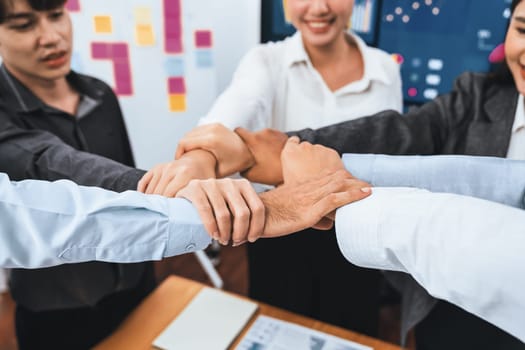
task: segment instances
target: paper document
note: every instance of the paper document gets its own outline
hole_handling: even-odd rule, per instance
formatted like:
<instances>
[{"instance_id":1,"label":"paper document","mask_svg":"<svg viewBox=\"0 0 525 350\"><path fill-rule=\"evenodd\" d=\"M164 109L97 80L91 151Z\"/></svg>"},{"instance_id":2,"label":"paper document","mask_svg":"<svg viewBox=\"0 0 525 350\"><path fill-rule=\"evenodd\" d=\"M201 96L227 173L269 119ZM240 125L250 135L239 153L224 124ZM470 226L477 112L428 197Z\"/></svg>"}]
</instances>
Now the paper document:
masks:
<instances>
[{"instance_id":1,"label":"paper document","mask_svg":"<svg viewBox=\"0 0 525 350\"><path fill-rule=\"evenodd\" d=\"M199 292L185 308L155 340L153 344L156 348L168 350L175 349L210 350L220 350L227 349L243 329L258 307L256 303L233 296L216 289L205 287Z\"/></svg>"},{"instance_id":2,"label":"paper document","mask_svg":"<svg viewBox=\"0 0 525 350\"><path fill-rule=\"evenodd\" d=\"M286 350L290 349L299 350L372 350L372 348L302 326L265 316L259 316L236 348L238 350Z\"/></svg>"}]
</instances>

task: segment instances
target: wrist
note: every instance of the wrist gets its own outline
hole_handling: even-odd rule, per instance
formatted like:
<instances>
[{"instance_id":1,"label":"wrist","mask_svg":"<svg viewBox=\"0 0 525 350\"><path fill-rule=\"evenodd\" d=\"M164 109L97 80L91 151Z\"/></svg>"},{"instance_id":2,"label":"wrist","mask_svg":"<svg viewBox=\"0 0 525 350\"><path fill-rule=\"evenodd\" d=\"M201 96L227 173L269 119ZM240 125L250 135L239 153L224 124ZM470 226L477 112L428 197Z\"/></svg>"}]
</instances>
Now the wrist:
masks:
<instances>
[{"instance_id":1,"label":"wrist","mask_svg":"<svg viewBox=\"0 0 525 350\"><path fill-rule=\"evenodd\" d=\"M203 178L207 178L216 177L216 170L218 162L215 156L211 152L201 149L197 149L183 154L180 160L189 162L189 165L193 167L198 168L202 173Z\"/></svg>"}]
</instances>

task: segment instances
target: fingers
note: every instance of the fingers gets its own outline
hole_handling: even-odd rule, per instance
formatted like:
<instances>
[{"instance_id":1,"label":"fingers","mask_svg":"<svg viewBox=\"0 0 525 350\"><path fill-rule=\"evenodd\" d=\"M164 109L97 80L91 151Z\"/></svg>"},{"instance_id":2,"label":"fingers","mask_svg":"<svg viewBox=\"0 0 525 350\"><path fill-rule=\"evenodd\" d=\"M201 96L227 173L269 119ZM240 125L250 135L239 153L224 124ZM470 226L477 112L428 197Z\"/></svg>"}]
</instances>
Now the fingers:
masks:
<instances>
[{"instance_id":1,"label":"fingers","mask_svg":"<svg viewBox=\"0 0 525 350\"><path fill-rule=\"evenodd\" d=\"M145 193L147 187L154 175L152 171L148 171L139 181L137 185L137 191L140 192Z\"/></svg>"},{"instance_id":2,"label":"fingers","mask_svg":"<svg viewBox=\"0 0 525 350\"><path fill-rule=\"evenodd\" d=\"M238 127L234 129L234 132L242 139L244 143L249 144L254 138L254 133L250 131L247 129L240 127Z\"/></svg>"},{"instance_id":3,"label":"fingers","mask_svg":"<svg viewBox=\"0 0 525 350\"><path fill-rule=\"evenodd\" d=\"M157 167L149 171L153 172L152 173L151 179L148 184L144 192L144 193L148 194L152 194L155 193L156 187L162 176L162 173L163 169Z\"/></svg>"},{"instance_id":4,"label":"fingers","mask_svg":"<svg viewBox=\"0 0 525 350\"><path fill-rule=\"evenodd\" d=\"M229 179L225 179L221 185L221 193L225 200L231 213L231 217L233 218L233 224L231 236L234 247L247 241L247 237L250 223L250 212L249 208L241 194L240 190L236 187L237 183Z\"/></svg>"},{"instance_id":5,"label":"fingers","mask_svg":"<svg viewBox=\"0 0 525 350\"><path fill-rule=\"evenodd\" d=\"M181 140L178 145L176 152L175 159L179 159L186 153L196 149L202 149L209 150L209 147L207 143L207 137L194 136L192 137L186 137Z\"/></svg>"},{"instance_id":6,"label":"fingers","mask_svg":"<svg viewBox=\"0 0 525 350\"><path fill-rule=\"evenodd\" d=\"M351 189L344 192L333 193L325 197L315 204L314 203L312 215L315 217L319 218L318 222L327 215L334 210L340 207L365 198L371 194L370 187L355 187Z\"/></svg>"},{"instance_id":7,"label":"fingers","mask_svg":"<svg viewBox=\"0 0 525 350\"><path fill-rule=\"evenodd\" d=\"M327 217L323 217L320 221L312 226L312 228L320 230L328 230L332 228L334 224L334 220L331 219Z\"/></svg>"},{"instance_id":8,"label":"fingers","mask_svg":"<svg viewBox=\"0 0 525 350\"><path fill-rule=\"evenodd\" d=\"M265 208L260 198L251 185L248 181L244 180L240 181L241 187L241 193L248 207L251 214L250 219L249 229L247 237L248 241L253 243L263 234L265 222ZM234 239L235 242L235 236Z\"/></svg>"},{"instance_id":9,"label":"fingers","mask_svg":"<svg viewBox=\"0 0 525 350\"><path fill-rule=\"evenodd\" d=\"M177 197L183 197L191 201L196 207L208 233L225 246L231 239L235 247L248 241L252 242L258 239L263 233L265 222L265 210L262 202L248 181L244 180L220 179L222 180L193 180L183 189L178 192Z\"/></svg>"},{"instance_id":10,"label":"fingers","mask_svg":"<svg viewBox=\"0 0 525 350\"><path fill-rule=\"evenodd\" d=\"M198 212L202 222L205 228L208 233L213 239L218 240L219 238L219 230L216 222L214 213L207 196L201 187L195 184L190 182L190 184L177 193L177 198L185 198L190 201L194 205Z\"/></svg>"},{"instance_id":11,"label":"fingers","mask_svg":"<svg viewBox=\"0 0 525 350\"><path fill-rule=\"evenodd\" d=\"M218 228L218 235L217 239L222 245L226 245L230 241L232 226L232 216L225 200L218 186L218 180L204 180L202 182L203 188L206 193L209 202L212 207L214 215Z\"/></svg>"},{"instance_id":12,"label":"fingers","mask_svg":"<svg viewBox=\"0 0 525 350\"><path fill-rule=\"evenodd\" d=\"M184 176L177 176L173 178L172 178L166 186L162 194L163 195L167 197L175 197L178 192L188 184L188 178Z\"/></svg>"}]
</instances>

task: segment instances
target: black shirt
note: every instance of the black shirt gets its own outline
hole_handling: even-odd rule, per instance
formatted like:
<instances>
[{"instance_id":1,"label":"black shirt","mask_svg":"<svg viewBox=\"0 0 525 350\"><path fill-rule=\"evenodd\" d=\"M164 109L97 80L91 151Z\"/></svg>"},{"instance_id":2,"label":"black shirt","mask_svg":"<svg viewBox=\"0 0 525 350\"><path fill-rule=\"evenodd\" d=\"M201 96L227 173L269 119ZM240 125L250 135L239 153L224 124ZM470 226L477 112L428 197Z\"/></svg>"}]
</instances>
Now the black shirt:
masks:
<instances>
[{"instance_id":1,"label":"black shirt","mask_svg":"<svg viewBox=\"0 0 525 350\"><path fill-rule=\"evenodd\" d=\"M2 66L0 70L0 171L8 174L13 181L29 178L46 180L69 179L83 185L98 186L117 191L135 189L144 171L135 169L131 149L122 114L116 97L108 85L97 79L72 72L66 78L74 89L80 93L81 98L76 117L45 104ZM11 274L11 291L16 302L34 311L82 307L94 305L104 297L118 291L134 287L142 275L144 264L115 264L93 262L33 270L13 270Z\"/></svg>"}]
</instances>

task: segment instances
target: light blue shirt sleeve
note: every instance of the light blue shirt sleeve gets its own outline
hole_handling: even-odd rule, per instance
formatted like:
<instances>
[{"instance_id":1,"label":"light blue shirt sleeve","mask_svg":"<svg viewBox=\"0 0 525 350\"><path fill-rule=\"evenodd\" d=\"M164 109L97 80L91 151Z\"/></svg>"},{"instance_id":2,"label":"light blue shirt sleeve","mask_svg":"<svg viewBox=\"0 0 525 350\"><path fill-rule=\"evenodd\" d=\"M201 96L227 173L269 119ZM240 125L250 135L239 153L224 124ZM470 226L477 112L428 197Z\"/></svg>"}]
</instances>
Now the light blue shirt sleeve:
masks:
<instances>
[{"instance_id":1,"label":"light blue shirt sleeve","mask_svg":"<svg viewBox=\"0 0 525 350\"><path fill-rule=\"evenodd\" d=\"M43 181L29 180L18 182L11 182L6 174L0 174L0 266L11 268L39 268L68 263L75 263L95 260L109 262L127 263L161 259L167 257L200 250L206 247L212 241L203 226L195 208L186 199L170 199L160 196L146 195L133 191L118 193L94 187L79 186L70 181L63 180L51 183Z\"/></svg>"},{"instance_id":2,"label":"light blue shirt sleeve","mask_svg":"<svg viewBox=\"0 0 525 350\"><path fill-rule=\"evenodd\" d=\"M435 156L395 156L364 154L344 154L343 159L346 169L356 177L368 182L377 187L412 187L426 189L433 192L453 193L480 198L520 208L525 208L524 198L525 188L525 161L511 160L502 158L447 155Z\"/></svg>"}]
</instances>

